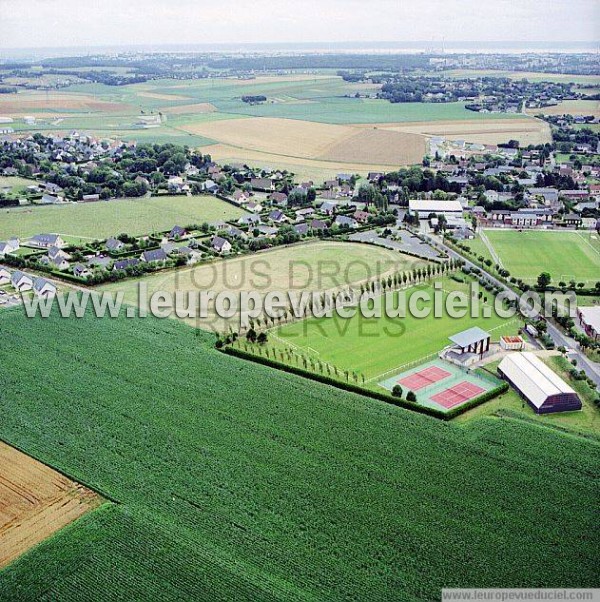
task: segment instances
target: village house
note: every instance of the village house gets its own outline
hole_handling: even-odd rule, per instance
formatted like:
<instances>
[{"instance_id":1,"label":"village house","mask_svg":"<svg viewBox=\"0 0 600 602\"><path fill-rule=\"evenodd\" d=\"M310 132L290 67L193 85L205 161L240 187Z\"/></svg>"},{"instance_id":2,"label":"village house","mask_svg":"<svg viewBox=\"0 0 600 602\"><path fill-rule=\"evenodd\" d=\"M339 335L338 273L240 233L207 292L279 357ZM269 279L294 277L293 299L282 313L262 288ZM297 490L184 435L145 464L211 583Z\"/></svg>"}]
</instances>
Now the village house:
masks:
<instances>
[{"instance_id":1,"label":"village house","mask_svg":"<svg viewBox=\"0 0 600 602\"><path fill-rule=\"evenodd\" d=\"M301 236L305 236L307 235L309 231L309 227L307 223L303 222L302 223L296 224L294 227L294 231Z\"/></svg>"},{"instance_id":2,"label":"village house","mask_svg":"<svg viewBox=\"0 0 600 602\"><path fill-rule=\"evenodd\" d=\"M235 202L239 204L243 204L248 202L249 198L249 197L245 191L238 189L236 189L233 193L232 197Z\"/></svg>"},{"instance_id":3,"label":"village house","mask_svg":"<svg viewBox=\"0 0 600 602\"><path fill-rule=\"evenodd\" d=\"M338 203L333 201L326 201L319 207L319 211L324 214L327 215L333 215L338 207Z\"/></svg>"},{"instance_id":4,"label":"village house","mask_svg":"<svg viewBox=\"0 0 600 602\"><path fill-rule=\"evenodd\" d=\"M167 261L168 257L164 250L162 249L148 250L143 252L140 257L140 260L145 263L156 263L163 262Z\"/></svg>"},{"instance_id":5,"label":"village house","mask_svg":"<svg viewBox=\"0 0 600 602\"><path fill-rule=\"evenodd\" d=\"M48 248L52 246L62 248L66 246L65 242L59 235L55 234L41 234L33 236L29 241L29 245L37 247L42 248Z\"/></svg>"},{"instance_id":6,"label":"village house","mask_svg":"<svg viewBox=\"0 0 600 602\"><path fill-rule=\"evenodd\" d=\"M36 278L33 285L33 289L35 293L38 297L44 298L48 298L53 297L57 294L57 290L56 286L47 280L43 278Z\"/></svg>"},{"instance_id":7,"label":"village house","mask_svg":"<svg viewBox=\"0 0 600 602\"><path fill-rule=\"evenodd\" d=\"M328 226L326 222L322 220L317 219L313 219L310 223L310 229L316 232L322 232L326 230L328 230Z\"/></svg>"},{"instance_id":8,"label":"village house","mask_svg":"<svg viewBox=\"0 0 600 602\"><path fill-rule=\"evenodd\" d=\"M211 246L217 253L222 254L228 253L231 251L232 247L231 243L226 239L222 237L218 236L214 236L211 242Z\"/></svg>"},{"instance_id":9,"label":"village house","mask_svg":"<svg viewBox=\"0 0 600 602\"><path fill-rule=\"evenodd\" d=\"M353 218L358 222L363 224L367 223L370 215L367 211L358 210L353 214Z\"/></svg>"},{"instance_id":10,"label":"village house","mask_svg":"<svg viewBox=\"0 0 600 602\"><path fill-rule=\"evenodd\" d=\"M127 259L120 260L115 262L113 266L113 271L121 270L125 270L129 268L137 266L141 261L137 258L131 258Z\"/></svg>"},{"instance_id":11,"label":"village house","mask_svg":"<svg viewBox=\"0 0 600 602\"><path fill-rule=\"evenodd\" d=\"M79 277L77 278L85 279L91 276L92 272L88 269L88 267L82 264L76 264L73 268L73 272L74 276Z\"/></svg>"},{"instance_id":12,"label":"village house","mask_svg":"<svg viewBox=\"0 0 600 602\"><path fill-rule=\"evenodd\" d=\"M251 226L256 225L261 223L261 218L257 215L253 214L251 215L247 215L243 216L238 220L238 224L243 225Z\"/></svg>"},{"instance_id":13,"label":"village house","mask_svg":"<svg viewBox=\"0 0 600 602\"><path fill-rule=\"evenodd\" d=\"M13 238L5 242L0 240L0 256L4 256L4 255L12 253L16 251L20 248L20 243L19 239Z\"/></svg>"},{"instance_id":14,"label":"village house","mask_svg":"<svg viewBox=\"0 0 600 602\"><path fill-rule=\"evenodd\" d=\"M108 238L105 244L105 248L110 252L118 252L122 251L125 247L125 243L115 238Z\"/></svg>"},{"instance_id":15,"label":"village house","mask_svg":"<svg viewBox=\"0 0 600 602\"><path fill-rule=\"evenodd\" d=\"M177 240L182 238L187 235L187 230L181 226L175 225L171 230L169 233L168 238L170 240Z\"/></svg>"},{"instance_id":16,"label":"village house","mask_svg":"<svg viewBox=\"0 0 600 602\"><path fill-rule=\"evenodd\" d=\"M287 206L288 198L286 194L282 192L274 192L270 194L269 198L272 203L279 206L283 207Z\"/></svg>"},{"instance_id":17,"label":"village house","mask_svg":"<svg viewBox=\"0 0 600 602\"><path fill-rule=\"evenodd\" d=\"M33 287L33 279L28 275L21 271L17 270L18 271L13 272L11 278L11 284L14 289L19 292L23 292L31 290Z\"/></svg>"},{"instance_id":18,"label":"village house","mask_svg":"<svg viewBox=\"0 0 600 602\"><path fill-rule=\"evenodd\" d=\"M8 284L11 280L11 273L8 269L1 267L0 268L0 285Z\"/></svg>"},{"instance_id":19,"label":"village house","mask_svg":"<svg viewBox=\"0 0 600 602\"><path fill-rule=\"evenodd\" d=\"M247 204L246 208L254 213L258 213L262 211L263 207L259 203L252 201Z\"/></svg>"},{"instance_id":20,"label":"village house","mask_svg":"<svg viewBox=\"0 0 600 602\"><path fill-rule=\"evenodd\" d=\"M282 211L278 210L273 210L275 211L270 212L268 216L268 220L273 223L280 224L281 224L287 221L287 217L286 216Z\"/></svg>"},{"instance_id":21,"label":"village house","mask_svg":"<svg viewBox=\"0 0 600 602\"><path fill-rule=\"evenodd\" d=\"M335 219L334 224L340 227L357 228L359 224L354 218L341 215L338 215Z\"/></svg>"},{"instance_id":22,"label":"village house","mask_svg":"<svg viewBox=\"0 0 600 602\"><path fill-rule=\"evenodd\" d=\"M270 191L274 190L275 186L274 181L269 178L251 178L250 183L252 189L260 191Z\"/></svg>"}]
</instances>

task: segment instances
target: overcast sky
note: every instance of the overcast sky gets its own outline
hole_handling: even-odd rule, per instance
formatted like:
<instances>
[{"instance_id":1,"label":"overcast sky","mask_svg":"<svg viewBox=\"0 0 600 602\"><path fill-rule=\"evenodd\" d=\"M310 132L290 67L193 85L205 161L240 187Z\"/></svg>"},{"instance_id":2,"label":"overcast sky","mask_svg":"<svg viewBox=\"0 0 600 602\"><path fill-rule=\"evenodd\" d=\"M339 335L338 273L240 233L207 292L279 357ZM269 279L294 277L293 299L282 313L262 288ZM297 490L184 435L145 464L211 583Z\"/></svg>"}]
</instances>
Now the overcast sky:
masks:
<instances>
[{"instance_id":1,"label":"overcast sky","mask_svg":"<svg viewBox=\"0 0 600 602\"><path fill-rule=\"evenodd\" d=\"M127 45L138 44L173 44L218 43L387 41L521 41L597 41L600 37L600 1L594 0L129 0L0 0L0 48Z\"/></svg>"}]
</instances>

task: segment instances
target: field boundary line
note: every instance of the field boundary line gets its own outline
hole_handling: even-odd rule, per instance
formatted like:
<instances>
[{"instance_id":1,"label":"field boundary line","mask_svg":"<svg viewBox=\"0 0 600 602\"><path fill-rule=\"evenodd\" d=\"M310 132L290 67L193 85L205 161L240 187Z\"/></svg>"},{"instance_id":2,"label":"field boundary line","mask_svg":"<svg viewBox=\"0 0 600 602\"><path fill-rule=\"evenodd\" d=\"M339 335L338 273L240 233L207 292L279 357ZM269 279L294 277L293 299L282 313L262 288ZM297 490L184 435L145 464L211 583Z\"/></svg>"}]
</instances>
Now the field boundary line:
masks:
<instances>
[{"instance_id":1,"label":"field boundary line","mask_svg":"<svg viewBox=\"0 0 600 602\"><path fill-rule=\"evenodd\" d=\"M404 371L408 368L418 364L423 363L429 359L433 359L434 357L438 357L438 352L434 352L427 355L417 359L386 371L368 379L366 379L365 383L371 382L379 379L391 373L400 371Z\"/></svg>"}]
</instances>

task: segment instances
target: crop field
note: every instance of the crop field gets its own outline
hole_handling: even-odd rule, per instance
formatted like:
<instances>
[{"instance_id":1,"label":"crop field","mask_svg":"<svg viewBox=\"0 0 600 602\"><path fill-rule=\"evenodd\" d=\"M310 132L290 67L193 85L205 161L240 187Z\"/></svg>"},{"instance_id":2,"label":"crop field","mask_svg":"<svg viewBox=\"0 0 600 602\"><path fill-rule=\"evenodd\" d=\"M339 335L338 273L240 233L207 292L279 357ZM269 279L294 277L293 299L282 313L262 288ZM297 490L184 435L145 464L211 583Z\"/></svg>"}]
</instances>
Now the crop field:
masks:
<instances>
[{"instance_id":1,"label":"crop field","mask_svg":"<svg viewBox=\"0 0 600 602\"><path fill-rule=\"evenodd\" d=\"M529 282L534 282L541 272L550 272L554 284L563 281L567 283L571 280L593 284L600 279L600 241L595 233L583 231L579 232L569 231L523 231L486 229L485 233L505 268L513 275Z\"/></svg>"},{"instance_id":2,"label":"crop field","mask_svg":"<svg viewBox=\"0 0 600 602\"><path fill-rule=\"evenodd\" d=\"M34 546L101 503L101 498L93 492L14 448L0 441L0 539L3 543L0 547L0 569L4 567ZM2 596L2 588L0 582L0 599Z\"/></svg>"},{"instance_id":3,"label":"crop field","mask_svg":"<svg viewBox=\"0 0 600 602\"><path fill-rule=\"evenodd\" d=\"M0 593L4 600L75 599L213 600L436 599L442 587L592 587L597 585L599 539L596 512L600 447L595 440L576 437L516 419L485 419L460 427L220 354L212 348L213 338L173 320L63 319L26 320L19 309L0 313L3 342L0 351L2 370L0 437L82 482L90 483L118 502L92 512L40 545L0 572ZM21 383L36 381L36 387L24 388Z\"/></svg>"},{"instance_id":4,"label":"crop field","mask_svg":"<svg viewBox=\"0 0 600 602\"><path fill-rule=\"evenodd\" d=\"M517 139L522 145L535 144L542 144L551 141L551 134L549 125L542 120L524 117L517 118L513 117L500 120L496 119L484 119L480 121L464 120L439 121L399 124L379 124L380 128L393 131L417 134L429 137L434 136L443 136L451 140L460 139L475 143L488 144L504 143L511 139Z\"/></svg>"},{"instance_id":5,"label":"crop field","mask_svg":"<svg viewBox=\"0 0 600 602\"><path fill-rule=\"evenodd\" d=\"M345 285L357 283L426 264L426 262L388 249L356 243L334 242L314 242L287 248L281 248L249 256L230 259L196 266L166 274L157 273L139 280L131 280L104 285L100 289L115 293L123 292L125 302L132 305L138 304L138 286L142 281L150 295L158 291L172 292L187 291L194 293L204 290L216 292L231 291L236 293L256 291L262 296L274 290L285 293L289 290L300 291L322 291L341 288ZM185 319L186 323L205 329L223 331L230 325L235 328L239 323L239 315L227 320L218 318L212 306L206 318L194 317Z\"/></svg>"},{"instance_id":6,"label":"crop field","mask_svg":"<svg viewBox=\"0 0 600 602\"><path fill-rule=\"evenodd\" d=\"M569 114L577 116L585 116L592 115L596 118L600 116L600 102L593 100L566 100L554 106L537 109L527 109L526 112L532 115L540 114L549 115L558 115Z\"/></svg>"},{"instance_id":7,"label":"crop field","mask_svg":"<svg viewBox=\"0 0 600 602\"><path fill-rule=\"evenodd\" d=\"M382 318L364 318L360 312L349 318L334 317L312 318L276 327L270 331L271 345L276 348L292 348L297 352L328 363L342 370L347 370L364 375L367 382L383 380L386 376L391 376L405 365L425 358L449 345L448 336L477 325L490 332L494 341L504 334L516 334L520 324L517 319L502 319L493 312L490 317L483 317L483 301L477 317L466 316L460 319L453 319L444 311L440 317L433 317L433 285L419 285L402 291L407 300L417 291L427 294L430 300L423 303L423 307L431 309L431 316L419 319L407 311L405 317L392 318L385 315L385 301L392 307L398 306L399 301L398 292L389 293L382 299ZM468 292L467 285L459 283L449 278L444 278L442 292L444 303L450 291Z\"/></svg>"},{"instance_id":8,"label":"crop field","mask_svg":"<svg viewBox=\"0 0 600 602\"><path fill-rule=\"evenodd\" d=\"M577 84L600 84L600 77L593 75L581 75L571 74L517 71L495 70L486 70L456 69L443 72L443 74L449 77L463 78L468 77L490 77L509 78L515 80L527 79L533 82L547 81L548 82L566 83L571 82Z\"/></svg>"},{"instance_id":9,"label":"crop field","mask_svg":"<svg viewBox=\"0 0 600 602\"><path fill-rule=\"evenodd\" d=\"M131 235L139 235L169 229L174 225L198 224L239 218L247 212L211 196L166 196L162 197L121 199L91 203L78 203L44 207L4 209L0 221L0 240L13 236L25 238L40 233L58 233L72 238L89 239L100 239L126 232Z\"/></svg>"},{"instance_id":10,"label":"crop field","mask_svg":"<svg viewBox=\"0 0 600 602\"><path fill-rule=\"evenodd\" d=\"M219 141L227 148L224 152L234 153L247 150L284 159L309 159L317 163L332 164L341 169L346 164L362 165L364 170L370 167L387 167L391 169L398 165L419 163L426 152L425 138L415 134L353 127L349 125L334 125L289 119L269 118L250 118L236 121L229 120L211 121L181 127L186 131ZM209 146L207 151L213 154Z\"/></svg>"},{"instance_id":11,"label":"crop field","mask_svg":"<svg viewBox=\"0 0 600 602\"><path fill-rule=\"evenodd\" d=\"M502 114L484 115L465 110L464 103L393 103L363 96L376 93L377 87L368 84L344 82L338 75L297 75L261 77L252 80L208 79L186 81L162 80L117 87L98 84L75 84L59 92L10 95L0 103L0 115L35 115L37 122L32 125L16 120L12 127L22 132L65 133L74 129L100 136L147 142L170 142L199 147L219 161L239 161L258 166L283 167L305 178L328 178L340 171L363 173L371 170L388 169L420 162L425 152L429 126L437 122L442 129L455 122L462 123L451 132L464 139L471 131L475 141L505 142L517 132L526 143L546 140L535 121L514 123L506 130L493 127L510 117ZM140 129L136 124L141 111L147 114L163 113L163 120L158 128ZM240 99L245 94L265 94L269 101L259 105L248 105Z\"/></svg>"}]
</instances>

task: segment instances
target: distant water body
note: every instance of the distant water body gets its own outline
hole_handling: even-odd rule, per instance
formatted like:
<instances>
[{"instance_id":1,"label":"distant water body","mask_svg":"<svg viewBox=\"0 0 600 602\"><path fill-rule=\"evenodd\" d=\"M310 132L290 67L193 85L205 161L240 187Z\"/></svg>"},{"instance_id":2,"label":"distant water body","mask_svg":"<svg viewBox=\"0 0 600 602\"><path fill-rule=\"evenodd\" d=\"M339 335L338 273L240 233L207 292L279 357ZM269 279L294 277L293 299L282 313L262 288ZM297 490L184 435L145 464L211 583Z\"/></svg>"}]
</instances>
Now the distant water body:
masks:
<instances>
[{"instance_id":1,"label":"distant water body","mask_svg":"<svg viewBox=\"0 0 600 602\"><path fill-rule=\"evenodd\" d=\"M289 54L312 53L358 53L365 54L416 53L443 54L484 53L488 54L499 53L521 54L528 53L587 53L600 51L600 42L563 42L551 41L529 42L511 41L497 42L432 40L417 42L324 42L298 43L239 43L167 44L119 46L55 47L40 48L0 49L0 58L35 58L55 56L74 56L78 55L131 52L230 53L272 53Z\"/></svg>"}]
</instances>

